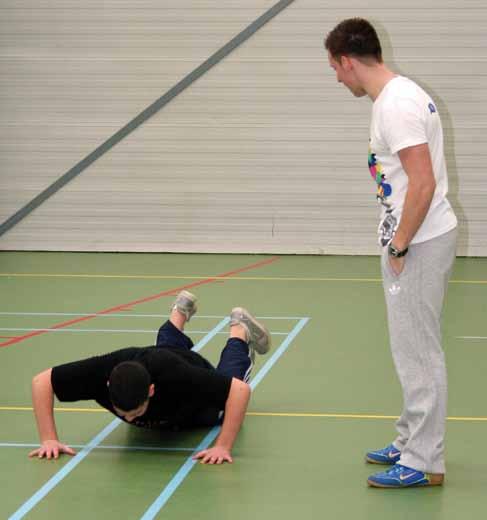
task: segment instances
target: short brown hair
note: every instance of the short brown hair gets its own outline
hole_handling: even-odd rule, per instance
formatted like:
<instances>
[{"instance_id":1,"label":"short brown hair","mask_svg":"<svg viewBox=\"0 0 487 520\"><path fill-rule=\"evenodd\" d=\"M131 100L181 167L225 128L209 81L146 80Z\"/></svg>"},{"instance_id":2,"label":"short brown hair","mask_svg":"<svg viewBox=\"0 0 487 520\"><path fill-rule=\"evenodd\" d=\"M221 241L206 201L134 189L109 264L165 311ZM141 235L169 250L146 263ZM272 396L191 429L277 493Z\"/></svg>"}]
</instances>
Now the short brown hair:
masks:
<instances>
[{"instance_id":1,"label":"short brown hair","mask_svg":"<svg viewBox=\"0 0 487 520\"><path fill-rule=\"evenodd\" d=\"M342 21L329 33L325 40L325 47L335 59L339 58L343 55L351 55L360 58L371 57L382 64L382 48L376 31L370 22L361 18L350 18Z\"/></svg>"},{"instance_id":2,"label":"short brown hair","mask_svg":"<svg viewBox=\"0 0 487 520\"><path fill-rule=\"evenodd\" d=\"M111 372L109 379L109 394L112 405L124 412L129 412L138 408L148 399L149 389L151 382L150 374L142 364L136 361L126 361L115 366Z\"/></svg>"}]
</instances>

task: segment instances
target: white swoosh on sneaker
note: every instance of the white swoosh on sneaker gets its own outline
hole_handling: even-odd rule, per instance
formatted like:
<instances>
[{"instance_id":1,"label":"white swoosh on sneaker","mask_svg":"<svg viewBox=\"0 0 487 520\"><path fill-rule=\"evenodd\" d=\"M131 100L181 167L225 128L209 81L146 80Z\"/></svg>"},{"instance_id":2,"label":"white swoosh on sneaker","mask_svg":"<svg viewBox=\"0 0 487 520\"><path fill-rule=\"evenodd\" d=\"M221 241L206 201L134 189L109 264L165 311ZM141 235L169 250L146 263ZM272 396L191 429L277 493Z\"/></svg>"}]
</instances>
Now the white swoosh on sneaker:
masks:
<instances>
[{"instance_id":1,"label":"white swoosh on sneaker","mask_svg":"<svg viewBox=\"0 0 487 520\"><path fill-rule=\"evenodd\" d=\"M401 481L407 480L409 478L417 474L417 472L413 472L405 475L400 475L399 477Z\"/></svg>"},{"instance_id":2,"label":"white swoosh on sneaker","mask_svg":"<svg viewBox=\"0 0 487 520\"><path fill-rule=\"evenodd\" d=\"M399 451L395 452L391 451L388 453L388 457L391 458L393 458L401 454L400 453Z\"/></svg>"}]
</instances>

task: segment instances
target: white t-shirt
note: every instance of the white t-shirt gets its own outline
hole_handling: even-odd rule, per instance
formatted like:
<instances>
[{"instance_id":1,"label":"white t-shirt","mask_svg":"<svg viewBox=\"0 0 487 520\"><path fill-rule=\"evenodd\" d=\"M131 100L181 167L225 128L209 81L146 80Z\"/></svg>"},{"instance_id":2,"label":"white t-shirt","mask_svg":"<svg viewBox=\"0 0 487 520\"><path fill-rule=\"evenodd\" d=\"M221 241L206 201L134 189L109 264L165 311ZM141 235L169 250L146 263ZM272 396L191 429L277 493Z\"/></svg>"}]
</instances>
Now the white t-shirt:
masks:
<instances>
[{"instance_id":1,"label":"white t-shirt","mask_svg":"<svg viewBox=\"0 0 487 520\"><path fill-rule=\"evenodd\" d=\"M441 122L436 106L427 93L414 82L402 76L397 76L387 83L374 102L370 130L369 169L372 176L377 185L377 199L381 205L381 221L379 225L379 242L383 247L390 242L400 222L408 185L408 178L402 166L398 153L402 149L416 145L428 143L436 182L436 189L428 212L422 224L410 243L420 243L441 235L456 227L457 219L446 196L448 191L448 180L443 145L443 134Z\"/></svg>"}]
</instances>

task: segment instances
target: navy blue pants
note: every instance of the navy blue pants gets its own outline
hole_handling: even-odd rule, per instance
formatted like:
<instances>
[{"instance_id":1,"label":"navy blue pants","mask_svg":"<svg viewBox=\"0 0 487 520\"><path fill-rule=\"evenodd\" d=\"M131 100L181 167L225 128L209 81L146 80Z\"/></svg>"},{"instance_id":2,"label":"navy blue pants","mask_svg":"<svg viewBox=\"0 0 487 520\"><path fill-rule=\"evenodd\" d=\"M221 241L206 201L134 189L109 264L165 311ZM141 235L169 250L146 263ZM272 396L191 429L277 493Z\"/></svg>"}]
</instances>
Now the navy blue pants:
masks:
<instances>
[{"instance_id":1,"label":"navy blue pants","mask_svg":"<svg viewBox=\"0 0 487 520\"><path fill-rule=\"evenodd\" d=\"M251 361L249 354L248 344L244 341L238 338L229 338L221 354L220 360L216 368L216 371L228 377L234 377L243 381L247 381L250 375ZM190 350L194 347L193 341L169 321L166 321L160 328L158 333L156 346L165 346L178 347ZM208 366L213 368L209 362Z\"/></svg>"},{"instance_id":2,"label":"navy blue pants","mask_svg":"<svg viewBox=\"0 0 487 520\"><path fill-rule=\"evenodd\" d=\"M251 359L249 355L249 348L246 342L238 338L229 338L226 343L225 347L222 351L220 359L216 369L206 360L207 367L211 370L215 370L223 375L230 377L234 377L240 380L247 382L249 378L252 365ZM183 332L176 327L168 320L159 328L156 346L165 347L180 348L190 350L194 347L193 341ZM223 418L223 411L214 409L208 409L202 411L195 416L192 426L209 426L220 424Z\"/></svg>"}]
</instances>

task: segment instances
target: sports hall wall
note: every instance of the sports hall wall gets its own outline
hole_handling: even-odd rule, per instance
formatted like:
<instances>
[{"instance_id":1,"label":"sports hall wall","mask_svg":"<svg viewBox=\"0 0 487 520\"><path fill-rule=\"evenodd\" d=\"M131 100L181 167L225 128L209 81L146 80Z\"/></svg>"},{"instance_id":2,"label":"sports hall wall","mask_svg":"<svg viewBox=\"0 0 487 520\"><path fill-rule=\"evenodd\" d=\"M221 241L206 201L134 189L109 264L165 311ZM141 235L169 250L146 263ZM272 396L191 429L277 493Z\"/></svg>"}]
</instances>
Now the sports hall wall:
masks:
<instances>
[{"instance_id":1,"label":"sports hall wall","mask_svg":"<svg viewBox=\"0 0 487 520\"><path fill-rule=\"evenodd\" d=\"M487 35L487 11L484 0L452 0L393 2L386 0L295 0L249 39L0 237L1 250L229 252L347 254L376 254L377 208L374 185L367 169L368 124L372 104L368 98L356 99L336 81L323 48L323 36L341 19L358 15L369 19L378 27L387 62L397 71L421 83L433 96L442 114L450 179L450 197L460 221L459 255L487 256ZM33 199L271 7L278 0L75 0L0 0L0 224Z\"/></svg>"}]
</instances>

